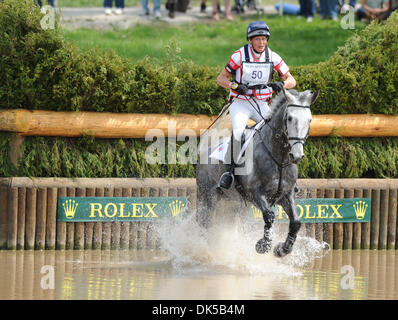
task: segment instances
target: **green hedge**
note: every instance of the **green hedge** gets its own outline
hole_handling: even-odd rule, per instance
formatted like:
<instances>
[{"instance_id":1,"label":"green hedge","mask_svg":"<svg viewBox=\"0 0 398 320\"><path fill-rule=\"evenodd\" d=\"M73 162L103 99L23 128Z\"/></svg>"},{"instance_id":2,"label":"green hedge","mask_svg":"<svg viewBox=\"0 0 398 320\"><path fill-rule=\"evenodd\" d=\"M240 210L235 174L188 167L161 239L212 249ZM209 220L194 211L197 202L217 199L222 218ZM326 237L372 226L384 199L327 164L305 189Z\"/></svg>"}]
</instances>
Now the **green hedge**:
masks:
<instances>
[{"instance_id":1,"label":"green hedge","mask_svg":"<svg viewBox=\"0 0 398 320\"><path fill-rule=\"evenodd\" d=\"M217 85L215 80L219 70L177 59L172 60L177 49L170 48L170 53L160 65L149 58L134 63L117 55L111 51L101 55L95 51L83 52L63 39L58 21L53 30L44 30L40 27L41 13L31 0L4 0L0 5L0 68L2 75L0 82L0 108L23 108L27 109L157 113L190 113L217 114L226 101L228 92ZM351 39L328 61L313 65L292 68L292 72L297 80L299 90L321 88L321 95L313 109L313 114L346 113L374 113L397 114L398 62L398 13L394 13L386 24L373 23ZM148 165L143 157L149 142L136 139L53 138L27 137L23 144L23 155L16 167L11 164L9 153L11 133L0 133L0 176L21 176L44 177L48 176L85 177L195 177L194 165ZM321 178L398 177L398 138L377 138L355 139L333 137L329 138L310 138L306 146L306 156L300 164L300 178Z\"/></svg>"},{"instance_id":2,"label":"green hedge","mask_svg":"<svg viewBox=\"0 0 398 320\"><path fill-rule=\"evenodd\" d=\"M138 139L95 139L91 137L71 138L26 137L23 146L23 156L16 167L11 164L8 153L10 139L13 133L1 133L0 138L0 176L7 177L11 176L58 177L195 177L195 169L193 164L187 164L149 165L145 160L145 150L153 142L148 142ZM398 138L345 138L330 137L326 138L309 138L305 147L306 157L300 162L299 169L300 178L398 178Z\"/></svg>"},{"instance_id":3,"label":"green hedge","mask_svg":"<svg viewBox=\"0 0 398 320\"><path fill-rule=\"evenodd\" d=\"M322 114L373 113L378 114L398 114L398 12L394 11L385 24L374 22L357 34L348 39L345 45L339 49L328 61L319 63L315 65L301 66L294 69L293 73L297 76L298 90L320 88L320 95L313 113Z\"/></svg>"},{"instance_id":4,"label":"green hedge","mask_svg":"<svg viewBox=\"0 0 398 320\"><path fill-rule=\"evenodd\" d=\"M5 0L0 6L0 34L2 38L0 42L0 68L2 75L0 82L0 108L23 108L32 110L83 111L132 112L159 113L217 113L226 100L227 92L216 84L215 80L217 69L196 65L188 61L172 60L166 57L161 65L148 58L135 63L120 57L111 50L101 54L94 50L83 52L63 39L57 18L54 29L42 30L40 23L43 16L32 0ZM175 48L170 47L169 56L174 56Z\"/></svg>"}]
</instances>

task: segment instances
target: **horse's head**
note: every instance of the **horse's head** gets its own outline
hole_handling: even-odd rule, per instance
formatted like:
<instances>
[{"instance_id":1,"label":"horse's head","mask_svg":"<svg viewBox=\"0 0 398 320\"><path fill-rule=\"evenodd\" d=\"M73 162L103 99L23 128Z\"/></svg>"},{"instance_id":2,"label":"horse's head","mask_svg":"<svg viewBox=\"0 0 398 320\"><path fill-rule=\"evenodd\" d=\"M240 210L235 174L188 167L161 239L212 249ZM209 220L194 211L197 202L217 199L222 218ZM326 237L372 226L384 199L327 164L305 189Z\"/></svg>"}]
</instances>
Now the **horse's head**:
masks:
<instances>
[{"instance_id":1,"label":"horse's head","mask_svg":"<svg viewBox=\"0 0 398 320\"><path fill-rule=\"evenodd\" d=\"M298 163L304 156L304 145L309 134L310 127L310 123L312 119L310 105L314 103L320 93L318 89L314 94L309 90L302 92L283 90L285 96L287 100L283 123L284 129L290 148L289 156L291 161L294 163Z\"/></svg>"}]
</instances>

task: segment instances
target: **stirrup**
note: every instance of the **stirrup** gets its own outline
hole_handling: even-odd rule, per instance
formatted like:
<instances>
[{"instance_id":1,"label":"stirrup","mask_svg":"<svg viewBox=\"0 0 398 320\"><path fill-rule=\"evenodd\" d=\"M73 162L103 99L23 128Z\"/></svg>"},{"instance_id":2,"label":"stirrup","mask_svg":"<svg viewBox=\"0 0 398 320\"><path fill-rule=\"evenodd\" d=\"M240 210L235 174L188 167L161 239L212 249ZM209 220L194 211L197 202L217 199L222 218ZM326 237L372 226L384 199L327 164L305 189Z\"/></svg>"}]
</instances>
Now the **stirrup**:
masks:
<instances>
[{"instance_id":1,"label":"stirrup","mask_svg":"<svg viewBox=\"0 0 398 320\"><path fill-rule=\"evenodd\" d=\"M219 188L230 189L234 183L234 174L232 172L228 171L226 172L224 172L221 176L219 180L217 188ZM230 184L228 185L230 186L221 185L221 181L222 181L224 177L227 178L228 178L227 176L231 177L232 180Z\"/></svg>"}]
</instances>

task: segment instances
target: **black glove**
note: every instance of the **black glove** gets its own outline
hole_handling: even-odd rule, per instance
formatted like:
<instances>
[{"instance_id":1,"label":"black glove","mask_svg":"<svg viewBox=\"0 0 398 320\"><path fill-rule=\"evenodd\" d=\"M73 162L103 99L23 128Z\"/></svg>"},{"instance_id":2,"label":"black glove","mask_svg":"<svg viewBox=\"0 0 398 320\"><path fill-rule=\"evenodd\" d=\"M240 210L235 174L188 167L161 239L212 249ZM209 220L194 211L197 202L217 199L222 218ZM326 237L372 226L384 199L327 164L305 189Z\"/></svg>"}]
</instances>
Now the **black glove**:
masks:
<instances>
[{"instance_id":1,"label":"black glove","mask_svg":"<svg viewBox=\"0 0 398 320\"><path fill-rule=\"evenodd\" d=\"M278 93L283 90L284 82L282 81L278 82L273 82L269 84L270 88L271 86L274 92L275 90L275 93Z\"/></svg>"},{"instance_id":2,"label":"black glove","mask_svg":"<svg viewBox=\"0 0 398 320\"><path fill-rule=\"evenodd\" d=\"M231 89L237 92L238 94L243 95L247 95L249 89L248 89L247 85L243 84L240 84L236 82L234 82L231 87Z\"/></svg>"}]
</instances>

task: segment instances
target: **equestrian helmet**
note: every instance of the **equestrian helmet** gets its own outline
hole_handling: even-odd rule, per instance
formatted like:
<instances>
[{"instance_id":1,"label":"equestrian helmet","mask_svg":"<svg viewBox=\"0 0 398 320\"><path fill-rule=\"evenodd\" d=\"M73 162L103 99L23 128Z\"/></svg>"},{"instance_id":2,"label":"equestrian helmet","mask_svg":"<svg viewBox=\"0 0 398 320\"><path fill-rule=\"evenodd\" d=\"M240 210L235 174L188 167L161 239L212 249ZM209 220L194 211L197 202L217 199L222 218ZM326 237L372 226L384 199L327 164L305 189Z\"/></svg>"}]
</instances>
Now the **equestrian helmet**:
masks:
<instances>
[{"instance_id":1,"label":"equestrian helmet","mask_svg":"<svg viewBox=\"0 0 398 320\"><path fill-rule=\"evenodd\" d=\"M253 37L258 36L266 36L268 40L270 36L270 31L268 26L265 22L261 21L255 21L250 23L247 29L247 40L248 40Z\"/></svg>"}]
</instances>

